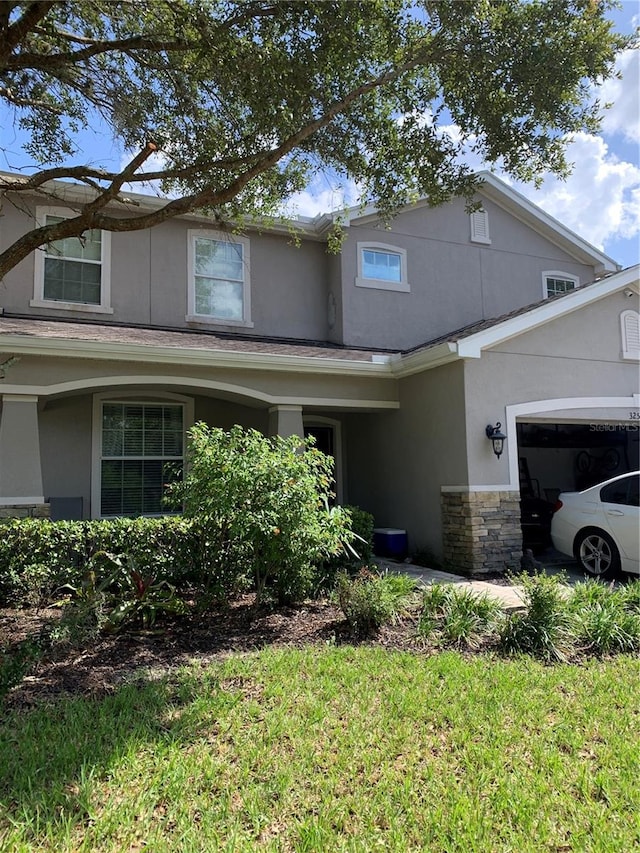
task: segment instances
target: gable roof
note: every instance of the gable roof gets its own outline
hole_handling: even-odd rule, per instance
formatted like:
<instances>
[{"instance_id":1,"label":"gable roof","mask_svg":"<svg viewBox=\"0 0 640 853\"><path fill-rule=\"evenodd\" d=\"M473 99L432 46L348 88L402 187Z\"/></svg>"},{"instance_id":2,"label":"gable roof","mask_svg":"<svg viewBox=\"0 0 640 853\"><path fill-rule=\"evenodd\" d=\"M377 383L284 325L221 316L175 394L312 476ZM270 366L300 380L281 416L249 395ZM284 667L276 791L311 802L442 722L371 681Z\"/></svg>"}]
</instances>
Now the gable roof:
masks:
<instances>
[{"instance_id":1,"label":"gable roof","mask_svg":"<svg viewBox=\"0 0 640 853\"><path fill-rule=\"evenodd\" d=\"M578 262L594 267L597 275L620 271L620 266L610 257L554 218L491 172L486 170L476 173L479 182L478 194L487 198L548 240L566 252ZM379 220L379 215L374 205L370 205L364 208L356 207L349 208L345 214L345 224L357 223L362 224ZM411 205L406 206L403 210L411 210L428 205L428 199L424 198ZM316 220L322 220L326 229L328 222L333 221L333 214L326 214Z\"/></svg>"},{"instance_id":2,"label":"gable roof","mask_svg":"<svg viewBox=\"0 0 640 853\"><path fill-rule=\"evenodd\" d=\"M405 376L461 358L480 358L484 350L558 319L621 290L629 290L631 294L640 294L640 263L610 275L597 281L556 296L544 299L496 318L476 322L428 342L396 357L400 362L395 371L398 376Z\"/></svg>"},{"instance_id":3,"label":"gable roof","mask_svg":"<svg viewBox=\"0 0 640 853\"><path fill-rule=\"evenodd\" d=\"M613 259L589 243L489 171L483 171L477 175L482 182L479 192L527 225L583 263L593 265L595 260L596 274L619 271L621 267Z\"/></svg>"},{"instance_id":4,"label":"gable roof","mask_svg":"<svg viewBox=\"0 0 640 853\"><path fill-rule=\"evenodd\" d=\"M106 359L165 362L194 365L247 367L260 370L276 370L401 378L454 361L481 357L483 351L596 302L618 291L627 290L631 293L640 293L640 263L577 289L537 302L496 318L477 322L434 339L406 352L396 352L380 349L352 348L315 341L302 341L184 330L176 330L17 316L0 316L0 349L5 353L67 356Z\"/></svg>"},{"instance_id":5,"label":"gable roof","mask_svg":"<svg viewBox=\"0 0 640 853\"><path fill-rule=\"evenodd\" d=\"M488 171L482 171L477 174L479 182L478 193L501 207L516 218L565 251L579 262L594 267L597 275L618 271L620 267L614 260L579 236L512 188L504 181ZM266 231L290 234L292 227L306 237L317 240L324 240L329 229L337 221L338 215L344 225L379 220L379 215L374 205L349 207L346 211L325 213L314 217L301 216L290 219L274 220L264 224L253 222L246 222L246 228L259 228ZM92 199L95 195L89 187L67 181L50 181L49 185L55 189L56 197L61 203L82 204ZM158 209L168 202L166 198L132 192L121 193L124 200L121 209L127 208L127 199L134 208ZM27 176L0 171L0 191L4 181L28 180ZM193 212L180 217L212 222L212 218L202 213ZM424 198L414 204L405 206L404 211L428 206L428 199Z\"/></svg>"}]
</instances>

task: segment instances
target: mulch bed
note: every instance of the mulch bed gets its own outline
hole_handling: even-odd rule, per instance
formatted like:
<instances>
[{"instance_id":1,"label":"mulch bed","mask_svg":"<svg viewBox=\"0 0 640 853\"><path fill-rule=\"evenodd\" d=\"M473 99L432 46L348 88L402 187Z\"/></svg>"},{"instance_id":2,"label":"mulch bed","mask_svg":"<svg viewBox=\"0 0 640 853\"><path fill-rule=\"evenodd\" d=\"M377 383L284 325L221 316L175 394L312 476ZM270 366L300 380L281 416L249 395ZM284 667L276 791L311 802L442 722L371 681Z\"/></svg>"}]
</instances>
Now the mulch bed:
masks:
<instances>
[{"instance_id":1,"label":"mulch bed","mask_svg":"<svg viewBox=\"0 0 640 853\"><path fill-rule=\"evenodd\" d=\"M247 653L266 647L300 647L316 644L355 642L341 612L328 601L311 601L299 606L264 610L256 609L254 595L245 595L226 608L196 616L191 616L164 623L155 631L102 634L86 648L57 647L54 659L43 659L31 674L5 697L4 706L27 707L63 696L75 695L101 697L115 692L121 684L139 676L156 677L194 661L205 663L236 653ZM0 648L13 645L29 635L36 635L45 622L59 617L59 611L50 609L30 610L0 609ZM393 625L384 627L377 637L367 640L367 644L402 650L423 650L424 644L416 634L415 620L408 618Z\"/></svg>"}]
</instances>

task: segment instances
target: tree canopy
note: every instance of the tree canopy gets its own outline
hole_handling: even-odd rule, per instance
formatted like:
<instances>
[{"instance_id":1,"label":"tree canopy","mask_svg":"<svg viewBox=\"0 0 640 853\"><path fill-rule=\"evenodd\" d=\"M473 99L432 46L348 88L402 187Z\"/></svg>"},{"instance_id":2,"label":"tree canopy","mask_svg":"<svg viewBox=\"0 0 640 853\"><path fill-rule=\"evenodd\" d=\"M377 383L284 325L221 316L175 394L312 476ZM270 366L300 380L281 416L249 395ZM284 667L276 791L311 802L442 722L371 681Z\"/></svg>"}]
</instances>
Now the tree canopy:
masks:
<instances>
[{"instance_id":1,"label":"tree canopy","mask_svg":"<svg viewBox=\"0 0 640 853\"><path fill-rule=\"evenodd\" d=\"M177 215L202 209L226 224L272 216L319 171L330 170L356 181L364 204L374 203L385 217L421 195L437 205L454 195L471 196L475 178L459 156L465 145L520 180L534 180L546 172L566 174L564 147L567 134L597 129L600 106L591 96L591 87L612 75L615 56L628 42L612 31L608 0L228 0L7 0L0 4L0 101L28 140L25 147L35 165L28 175L0 177L0 193L15 204L34 192L49 202L59 197L53 179L77 181L87 187L87 201L65 204L75 212L70 218L30 230L0 255L0 278L36 248L52 240L79 235L91 227L115 232L148 228ZM83 160L76 144L78 131L100 120L130 156L115 172ZM127 198L126 187L158 180L167 202L144 209ZM459 127L459 137L442 132L443 123Z\"/></svg>"}]
</instances>

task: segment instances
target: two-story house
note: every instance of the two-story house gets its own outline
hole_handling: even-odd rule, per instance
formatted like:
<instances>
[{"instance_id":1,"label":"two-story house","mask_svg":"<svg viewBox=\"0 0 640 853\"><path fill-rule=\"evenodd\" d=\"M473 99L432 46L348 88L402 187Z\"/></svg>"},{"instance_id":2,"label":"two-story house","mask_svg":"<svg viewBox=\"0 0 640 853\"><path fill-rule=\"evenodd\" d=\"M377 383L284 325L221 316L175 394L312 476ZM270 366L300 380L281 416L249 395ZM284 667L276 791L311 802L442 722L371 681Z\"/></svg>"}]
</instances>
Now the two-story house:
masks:
<instances>
[{"instance_id":1,"label":"two-story house","mask_svg":"<svg viewBox=\"0 0 640 853\"><path fill-rule=\"evenodd\" d=\"M579 486L586 458L596 477L608 450L608 474L638 467L640 322L638 310L639 267L619 271L614 262L493 176L484 172L478 198L483 208L469 215L461 199L435 209L420 203L402 211L387 229L372 211L353 211L346 219L341 254L327 252L330 215L295 221L300 240L292 241L288 223L224 234L206 216L183 216L146 231L113 233L94 231L41 248L8 274L0 287L0 513L90 518L162 513L163 484L185 457L185 431L197 420L227 428L236 423L270 434L315 434L319 447L335 456L337 498L372 511L378 525L408 530L410 549L426 549L470 572L493 571L517 560L521 553L520 493L551 499L558 490ZM66 183L58 187L55 207L34 196L15 207L5 201L0 222L0 247L6 247L35 223L66 216L89 191ZM499 424L506 439L499 457L486 430ZM142 210L160 202L142 195L135 200Z\"/></svg>"}]
</instances>

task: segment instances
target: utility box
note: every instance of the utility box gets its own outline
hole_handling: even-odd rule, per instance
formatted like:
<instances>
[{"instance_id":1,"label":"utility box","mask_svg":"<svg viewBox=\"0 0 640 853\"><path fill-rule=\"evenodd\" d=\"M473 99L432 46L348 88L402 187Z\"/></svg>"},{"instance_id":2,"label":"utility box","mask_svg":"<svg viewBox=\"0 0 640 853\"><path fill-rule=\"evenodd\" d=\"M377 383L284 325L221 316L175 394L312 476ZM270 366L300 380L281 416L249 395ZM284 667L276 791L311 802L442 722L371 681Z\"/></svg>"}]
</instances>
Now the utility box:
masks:
<instances>
[{"instance_id":1,"label":"utility box","mask_svg":"<svg viewBox=\"0 0 640 853\"><path fill-rule=\"evenodd\" d=\"M374 546L374 552L377 556L390 558L398 560L404 560L408 553L407 534L406 530L391 528L374 528L373 534Z\"/></svg>"}]
</instances>

